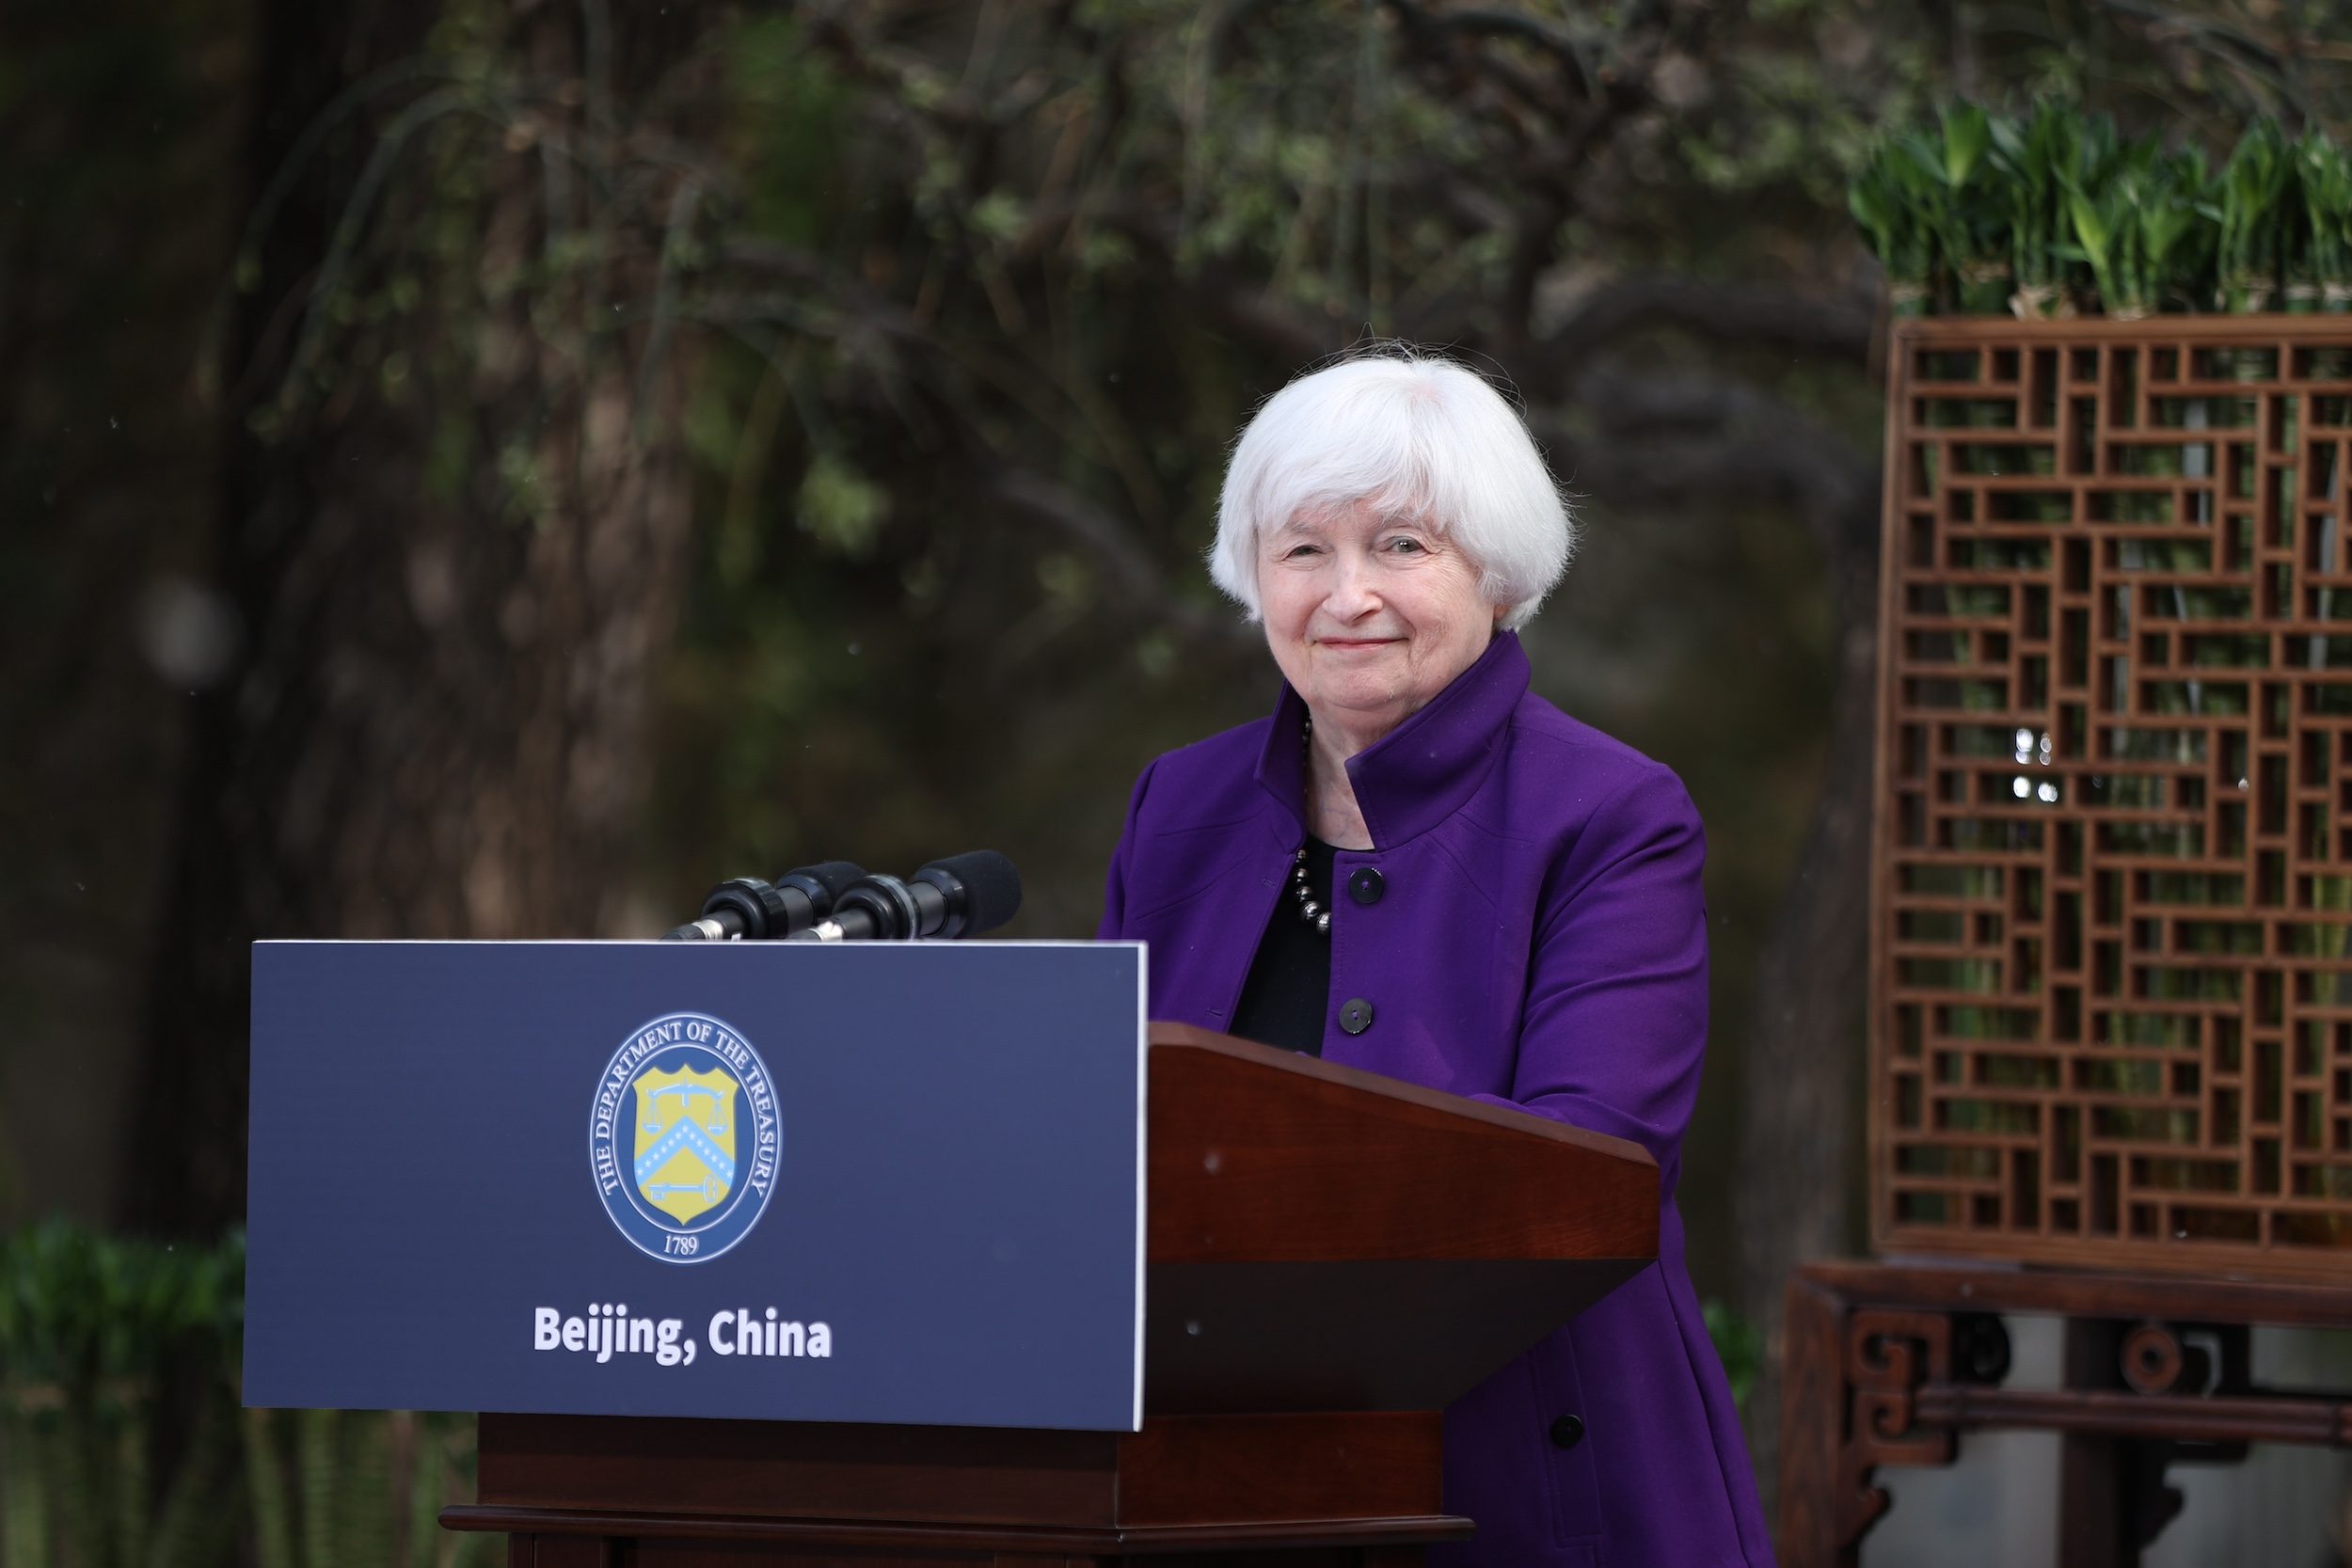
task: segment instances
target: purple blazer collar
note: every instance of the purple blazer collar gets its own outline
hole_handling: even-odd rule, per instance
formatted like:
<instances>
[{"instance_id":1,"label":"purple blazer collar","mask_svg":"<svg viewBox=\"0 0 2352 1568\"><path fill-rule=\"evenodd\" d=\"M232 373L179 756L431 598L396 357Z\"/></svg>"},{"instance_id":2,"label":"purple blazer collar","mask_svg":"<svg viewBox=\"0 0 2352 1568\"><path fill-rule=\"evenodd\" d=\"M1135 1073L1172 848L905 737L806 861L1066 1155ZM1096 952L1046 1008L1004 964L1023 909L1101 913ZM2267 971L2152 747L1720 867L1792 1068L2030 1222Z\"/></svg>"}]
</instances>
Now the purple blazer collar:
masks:
<instances>
[{"instance_id":1,"label":"purple blazer collar","mask_svg":"<svg viewBox=\"0 0 2352 1568\"><path fill-rule=\"evenodd\" d=\"M1468 801L1491 768L1511 716L1530 685L1530 666L1516 632L1499 632L1477 661L1395 729L1347 763L1350 782L1375 847L1386 849L1416 837L1451 816ZM1255 770L1257 781L1305 833L1303 726L1308 713L1302 698L1284 680Z\"/></svg>"}]
</instances>

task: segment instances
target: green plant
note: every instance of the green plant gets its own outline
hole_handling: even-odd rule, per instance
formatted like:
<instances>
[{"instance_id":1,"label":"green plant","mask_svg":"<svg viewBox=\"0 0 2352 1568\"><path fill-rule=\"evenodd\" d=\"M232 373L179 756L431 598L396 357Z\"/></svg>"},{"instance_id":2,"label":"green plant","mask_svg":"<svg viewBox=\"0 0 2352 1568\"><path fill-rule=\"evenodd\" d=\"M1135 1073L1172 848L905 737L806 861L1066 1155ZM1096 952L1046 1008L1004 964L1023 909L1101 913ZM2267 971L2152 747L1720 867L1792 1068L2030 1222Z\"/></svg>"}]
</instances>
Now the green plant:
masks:
<instances>
[{"instance_id":1,"label":"green plant","mask_svg":"<svg viewBox=\"0 0 2352 1568\"><path fill-rule=\"evenodd\" d=\"M2113 148L2097 166L2078 166L2068 182L2069 211L2078 246L2096 281L2100 302L2106 314L2126 319L2155 313L2168 293L2187 293L2174 286L2187 274L2201 270L2202 244L2210 230L2196 206L2204 183L2202 158L2193 150L2169 156L2152 139Z\"/></svg>"},{"instance_id":2,"label":"green plant","mask_svg":"<svg viewBox=\"0 0 2352 1568\"><path fill-rule=\"evenodd\" d=\"M436 1518L443 1501L471 1494L474 1452L471 1418L439 1414L249 1409L244 1412L246 1478L257 1568L340 1568L347 1563L377 1568L467 1568L494 1555L500 1542L490 1535L441 1531Z\"/></svg>"},{"instance_id":3,"label":"green plant","mask_svg":"<svg viewBox=\"0 0 2352 1568\"><path fill-rule=\"evenodd\" d=\"M1888 277L1893 308L1897 315L1927 314L1931 288L1934 249L1933 237L1922 213L1928 175L1914 151L1891 142L1883 143L1855 177L1849 187L1849 209L1866 232Z\"/></svg>"},{"instance_id":4,"label":"green plant","mask_svg":"<svg viewBox=\"0 0 2352 1568\"><path fill-rule=\"evenodd\" d=\"M2221 306L2231 311L2261 310L2269 303L2280 284L2282 231L2285 226L2293 165L2284 135L2275 121L2261 120L2249 127L2218 175L2214 212L2219 222L2218 256Z\"/></svg>"},{"instance_id":5,"label":"green plant","mask_svg":"<svg viewBox=\"0 0 2352 1568\"><path fill-rule=\"evenodd\" d=\"M439 1531L435 1519L441 1501L470 1494L474 1428L465 1416L237 1410L245 1255L241 1235L209 1248L115 1238L54 1218L0 1239L0 1568L198 1568L232 1560L240 1534L249 1532L261 1568L461 1568L499 1550L496 1537Z\"/></svg>"},{"instance_id":6,"label":"green plant","mask_svg":"<svg viewBox=\"0 0 2352 1568\"><path fill-rule=\"evenodd\" d=\"M2205 281L2211 271L2217 233L2198 204L2211 179L2201 150L2189 147L2153 164L2152 198L2138 212L2140 240L2148 271L2146 300L2150 309L2159 309L2168 297L2187 306L2211 293Z\"/></svg>"},{"instance_id":7,"label":"green plant","mask_svg":"<svg viewBox=\"0 0 2352 1568\"><path fill-rule=\"evenodd\" d=\"M2198 147L2168 149L2159 135L2123 138L2111 119L2045 98L2018 119L1963 103L1946 107L1933 127L1890 129L1873 146L1851 184L1851 209L1889 274L1898 314L1949 309L1983 314L1998 309L2005 288L2009 309L2026 318L2063 316L2092 306L2126 320L2169 309L2261 310L2280 299L2290 310L2352 310L2352 156L2319 130L2292 141L2273 119L2252 122L2217 172Z\"/></svg>"},{"instance_id":8,"label":"green plant","mask_svg":"<svg viewBox=\"0 0 2352 1568\"><path fill-rule=\"evenodd\" d=\"M2304 259L2297 270L2318 290L2323 308L2338 313L2352 309L2352 157L2323 135L2313 131L2295 147L2296 172L2304 210Z\"/></svg>"},{"instance_id":9,"label":"green plant","mask_svg":"<svg viewBox=\"0 0 2352 1568\"><path fill-rule=\"evenodd\" d=\"M230 1443L228 1347L241 1290L241 1259L226 1249L190 1249L103 1237L54 1219L0 1241L0 1560L9 1568L37 1568L45 1563L172 1565L220 1560L233 1544L236 1515L213 1506L235 1462Z\"/></svg>"},{"instance_id":10,"label":"green plant","mask_svg":"<svg viewBox=\"0 0 2352 1568\"><path fill-rule=\"evenodd\" d=\"M2009 212L2017 313L2031 318L2063 314L2068 305L2064 293L2069 262L2076 253L2072 239L2067 183L2083 161L2084 123L2072 110L2055 101L2043 100L2022 125L2003 120L1993 121L1991 134L1996 170L2003 181Z\"/></svg>"},{"instance_id":11,"label":"green plant","mask_svg":"<svg viewBox=\"0 0 2352 1568\"><path fill-rule=\"evenodd\" d=\"M2145 200L2140 169L2129 167L2070 171L2065 182L2072 232L2097 282L2100 300L2107 314L2119 316L2145 315L2149 310L2144 284L2146 272L2137 214ZM2135 163L2128 155L2119 162Z\"/></svg>"},{"instance_id":12,"label":"green plant","mask_svg":"<svg viewBox=\"0 0 2352 1568\"><path fill-rule=\"evenodd\" d=\"M1924 146L1934 185L1933 228L1947 276L1948 293L1963 312L1995 312L2004 309L2010 290L2010 216L2001 200L1991 158L1992 119L1980 106L1955 103L1939 115L1938 135Z\"/></svg>"}]
</instances>

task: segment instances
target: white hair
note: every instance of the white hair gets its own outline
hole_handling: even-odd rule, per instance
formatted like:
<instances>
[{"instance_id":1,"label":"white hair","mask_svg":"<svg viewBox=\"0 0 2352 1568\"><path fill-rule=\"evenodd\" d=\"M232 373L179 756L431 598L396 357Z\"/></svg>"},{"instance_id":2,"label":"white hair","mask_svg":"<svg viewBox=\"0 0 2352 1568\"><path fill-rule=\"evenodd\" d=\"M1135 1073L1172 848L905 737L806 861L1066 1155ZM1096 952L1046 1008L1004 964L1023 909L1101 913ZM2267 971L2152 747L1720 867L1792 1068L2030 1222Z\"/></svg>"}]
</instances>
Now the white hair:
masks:
<instances>
[{"instance_id":1,"label":"white hair","mask_svg":"<svg viewBox=\"0 0 2352 1568\"><path fill-rule=\"evenodd\" d=\"M1389 347L1305 374L1273 394L1246 427L1236 444L1219 499L1217 534L1208 556L1212 579L1258 620L1258 552L1262 536L1307 509L1363 502L1413 518L1451 539L1481 570L1481 592L1489 603L1508 607L1502 626L1514 629L1525 624L1565 570L1576 532L1566 504L1520 416L1485 378L1448 358L1406 347Z\"/></svg>"}]
</instances>

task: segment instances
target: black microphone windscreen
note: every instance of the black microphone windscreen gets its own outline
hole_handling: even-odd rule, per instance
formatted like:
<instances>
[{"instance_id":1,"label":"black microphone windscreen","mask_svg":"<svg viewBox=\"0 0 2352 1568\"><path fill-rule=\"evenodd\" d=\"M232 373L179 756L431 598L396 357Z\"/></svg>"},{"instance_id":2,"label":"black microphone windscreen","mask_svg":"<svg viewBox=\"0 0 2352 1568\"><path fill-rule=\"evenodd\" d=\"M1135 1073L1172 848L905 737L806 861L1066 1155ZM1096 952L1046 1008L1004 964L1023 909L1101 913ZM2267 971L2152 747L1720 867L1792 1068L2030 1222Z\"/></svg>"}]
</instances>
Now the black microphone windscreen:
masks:
<instances>
[{"instance_id":1,"label":"black microphone windscreen","mask_svg":"<svg viewBox=\"0 0 2352 1568\"><path fill-rule=\"evenodd\" d=\"M935 866L946 872L964 887L966 894L966 935L974 935L1006 924L1019 911L1022 900L1022 882L1017 869L1006 856L992 850L974 850L930 863L923 870Z\"/></svg>"},{"instance_id":2,"label":"black microphone windscreen","mask_svg":"<svg viewBox=\"0 0 2352 1568\"><path fill-rule=\"evenodd\" d=\"M865 877L866 871L857 864L844 861L835 861L796 868L784 874L785 878L797 877L805 878L824 888L828 895L828 903L836 899L846 888Z\"/></svg>"}]
</instances>

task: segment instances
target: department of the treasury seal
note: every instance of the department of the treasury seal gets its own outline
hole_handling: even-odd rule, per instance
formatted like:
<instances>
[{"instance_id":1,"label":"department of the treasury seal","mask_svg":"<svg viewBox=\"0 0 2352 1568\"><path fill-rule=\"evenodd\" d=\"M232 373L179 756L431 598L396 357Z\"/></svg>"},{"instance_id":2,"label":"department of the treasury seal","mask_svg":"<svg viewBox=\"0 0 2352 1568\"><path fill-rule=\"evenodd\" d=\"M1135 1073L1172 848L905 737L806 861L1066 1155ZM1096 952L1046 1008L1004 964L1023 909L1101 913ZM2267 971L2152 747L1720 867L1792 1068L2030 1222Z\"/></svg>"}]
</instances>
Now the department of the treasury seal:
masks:
<instances>
[{"instance_id":1,"label":"department of the treasury seal","mask_svg":"<svg viewBox=\"0 0 2352 1568\"><path fill-rule=\"evenodd\" d=\"M659 1018L634 1030L613 1053L597 1083L591 1113L590 1166L601 1201L616 1227L641 1251L665 1261L690 1264L720 1256L743 1239L763 1212L774 1185L781 1139L773 1086L765 1064L748 1041L721 1021L698 1013L677 1012Z\"/></svg>"}]
</instances>

